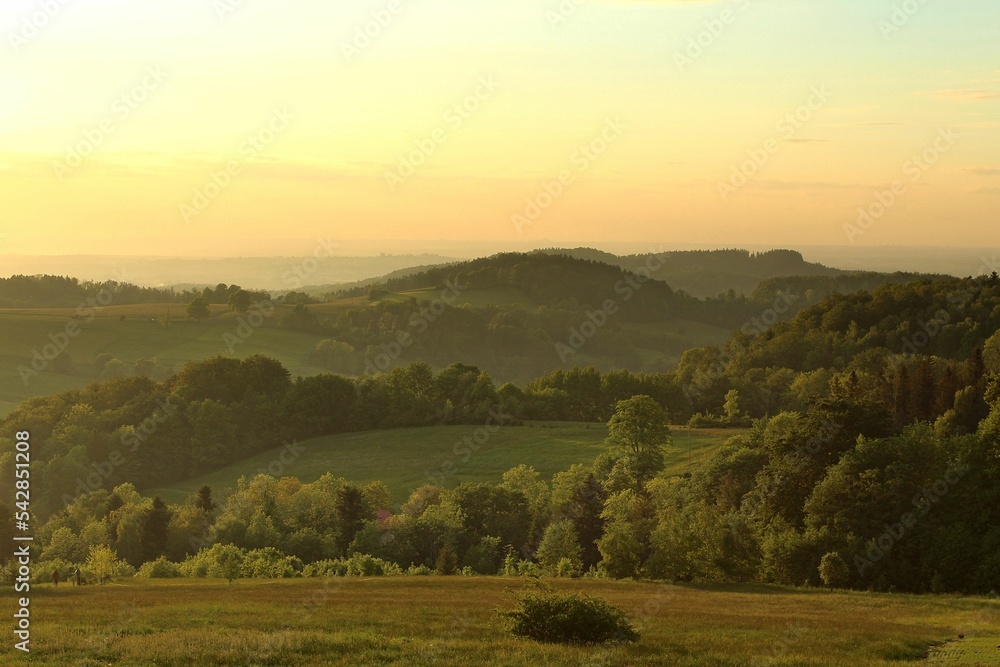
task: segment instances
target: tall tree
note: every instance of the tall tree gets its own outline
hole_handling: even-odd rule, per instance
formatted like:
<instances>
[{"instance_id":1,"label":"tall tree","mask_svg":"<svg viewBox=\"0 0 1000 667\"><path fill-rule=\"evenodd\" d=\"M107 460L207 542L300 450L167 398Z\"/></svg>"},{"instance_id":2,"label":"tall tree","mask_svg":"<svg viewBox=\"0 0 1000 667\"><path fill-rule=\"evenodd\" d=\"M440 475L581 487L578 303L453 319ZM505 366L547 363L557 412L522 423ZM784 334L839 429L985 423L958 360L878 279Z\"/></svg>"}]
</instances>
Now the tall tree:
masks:
<instances>
[{"instance_id":1,"label":"tall tree","mask_svg":"<svg viewBox=\"0 0 1000 667\"><path fill-rule=\"evenodd\" d=\"M153 500L152 507L145 511L142 518L141 533L142 557L144 562L152 561L160 557L166 551L168 536L167 528L171 518L171 511L158 495Z\"/></svg>"},{"instance_id":2,"label":"tall tree","mask_svg":"<svg viewBox=\"0 0 1000 667\"><path fill-rule=\"evenodd\" d=\"M189 318L197 320L204 320L209 318L211 314L207 300L203 297L197 297L188 304L186 311L186 313Z\"/></svg>"},{"instance_id":3,"label":"tall tree","mask_svg":"<svg viewBox=\"0 0 1000 667\"><path fill-rule=\"evenodd\" d=\"M667 412L649 396L640 395L617 403L615 412L608 423L609 435L607 440L617 451L625 471L637 490L641 490L647 481L664 468L664 448L672 442Z\"/></svg>"},{"instance_id":4,"label":"tall tree","mask_svg":"<svg viewBox=\"0 0 1000 667\"><path fill-rule=\"evenodd\" d=\"M341 530L338 536L338 547L341 552L346 553L355 536L362 528L366 520L370 518L370 512L361 489L352 485L345 485L338 493L335 511L340 523Z\"/></svg>"},{"instance_id":5,"label":"tall tree","mask_svg":"<svg viewBox=\"0 0 1000 667\"><path fill-rule=\"evenodd\" d=\"M215 510L217 506L212 497L212 490L210 486L206 485L200 487L196 493L195 506L203 510L207 513L211 513Z\"/></svg>"}]
</instances>

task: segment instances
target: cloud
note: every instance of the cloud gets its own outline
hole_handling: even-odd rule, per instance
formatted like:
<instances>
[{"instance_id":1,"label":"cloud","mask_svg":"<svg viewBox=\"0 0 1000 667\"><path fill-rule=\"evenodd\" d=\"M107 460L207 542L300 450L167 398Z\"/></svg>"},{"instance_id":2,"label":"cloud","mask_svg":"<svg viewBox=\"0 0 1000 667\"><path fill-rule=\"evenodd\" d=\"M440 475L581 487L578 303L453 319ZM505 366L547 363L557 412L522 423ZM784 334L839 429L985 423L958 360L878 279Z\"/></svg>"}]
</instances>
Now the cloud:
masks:
<instances>
[{"instance_id":1,"label":"cloud","mask_svg":"<svg viewBox=\"0 0 1000 667\"><path fill-rule=\"evenodd\" d=\"M971 129L988 129L1000 127L1000 122L992 121L983 121L979 122L975 122L959 124L956 124L955 127Z\"/></svg>"},{"instance_id":2,"label":"cloud","mask_svg":"<svg viewBox=\"0 0 1000 667\"><path fill-rule=\"evenodd\" d=\"M855 183L823 182L795 181L767 180L763 181L752 182L746 186L764 190L789 190L793 191L800 190L843 189L850 189L867 190L876 189L880 186Z\"/></svg>"},{"instance_id":3,"label":"cloud","mask_svg":"<svg viewBox=\"0 0 1000 667\"><path fill-rule=\"evenodd\" d=\"M1000 98L1000 90L993 90L981 88L975 89L953 89L933 91L922 91L922 94L938 99L957 101L977 101L997 99Z\"/></svg>"},{"instance_id":4,"label":"cloud","mask_svg":"<svg viewBox=\"0 0 1000 667\"><path fill-rule=\"evenodd\" d=\"M963 171L974 174L980 176L1000 176L1000 168L994 168L976 167L974 168L966 168L961 171Z\"/></svg>"}]
</instances>

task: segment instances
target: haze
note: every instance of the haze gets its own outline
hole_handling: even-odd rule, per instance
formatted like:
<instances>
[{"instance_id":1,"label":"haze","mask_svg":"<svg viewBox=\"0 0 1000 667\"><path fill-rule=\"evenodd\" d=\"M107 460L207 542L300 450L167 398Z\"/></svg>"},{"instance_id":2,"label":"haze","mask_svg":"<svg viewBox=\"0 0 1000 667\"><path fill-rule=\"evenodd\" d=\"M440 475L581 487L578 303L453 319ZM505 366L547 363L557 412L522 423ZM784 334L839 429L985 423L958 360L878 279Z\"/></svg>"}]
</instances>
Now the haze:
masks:
<instances>
[{"instance_id":1,"label":"haze","mask_svg":"<svg viewBox=\"0 0 1000 667\"><path fill-rule=\"evenodd\" d=\"M167 4L107 0L60 5L39 29L25 27L40 10L35 1L8 0L0 11L4 52L0 76L0 187L5 195L0 254L68 254L258 256L307 253L321 236L406 253L408 245L485 244L493 248L667 241L682 244L817 246L967 246L1000 244L996 221L1000 190L1000 77L995 52L1000 39L1000 4L980 0L923 3L909 16L887 1L631 2L443 1L356 3L180 0ZM875 214L859 228L859 208ZM356 39L365 26L375 37Z\"/></svg>"}]
</instances>

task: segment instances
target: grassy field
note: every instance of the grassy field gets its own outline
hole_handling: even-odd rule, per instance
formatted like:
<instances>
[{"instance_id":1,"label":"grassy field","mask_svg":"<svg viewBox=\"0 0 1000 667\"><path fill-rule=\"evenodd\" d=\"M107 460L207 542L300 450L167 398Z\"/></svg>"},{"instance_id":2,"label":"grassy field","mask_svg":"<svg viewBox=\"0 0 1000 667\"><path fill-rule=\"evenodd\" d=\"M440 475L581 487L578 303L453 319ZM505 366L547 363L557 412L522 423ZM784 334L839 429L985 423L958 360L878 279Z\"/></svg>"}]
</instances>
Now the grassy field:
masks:
<instances>
[{"instance_id":1,"label":"grassy field","mask_svg":"<svg viewBox=\"0 0 1000 667\"><path fill-rule=\"evenodd\" d=\"M242 476L251 477L260 472L296 477L310 483L328 471L358 483L380 480L388 486L396 503L404 502L411 491L420 485L435 482L449 488L466 481L499 481L503 472L522 463L533 466L546 478L577 463L589 463L606 449L607 428L602 424L562 423L533 423L525 426L508 426L500 428L465 461L466 453L455 454L456 445L464 448L463 438L474 436L477 426L446 426L370 431L329 436L302 442L302 453L290 464L277 463L284 448L265 452L204 476L193 478L167 488L146 489L145 495L160 495L166 502L179 502L206 483L221 496ZM716 451L724 441L741 431L717 429L690 429L678 427L673 430L674 444L667 454L668 472L679 474L688 471Z\"/></svg>"},{"instance_id":2,"label":"grassy field","mask_svg":"<svg viewBox=\"0 0 1000 667\"><path fill-rule=\"evenodd\" d=\"M911 664L971 666L1000 664L1000 602L976 598L850 593L757 586L672 586L649 583L582 580L554 582L558 589L602 596L623 608L643 636L638 643L620 647L577 647L541 644L508 636L495 625L492 608L511 606L506 590L521 585L511 578L417 577L255 581L241 580L231 586L219 580L126 581L102 587L38 586L31 591L32 656L15 655L11 633L0 647L0 664L29 664L44 667L127 665L131 667L232 666L308 666L438 665L442 667L615 666L739 667L749 666L888 667ZM9 587L0 596L5 610L14 607ZM965 647L982 648L978 658Z\"/></svg>"}]
</instances>

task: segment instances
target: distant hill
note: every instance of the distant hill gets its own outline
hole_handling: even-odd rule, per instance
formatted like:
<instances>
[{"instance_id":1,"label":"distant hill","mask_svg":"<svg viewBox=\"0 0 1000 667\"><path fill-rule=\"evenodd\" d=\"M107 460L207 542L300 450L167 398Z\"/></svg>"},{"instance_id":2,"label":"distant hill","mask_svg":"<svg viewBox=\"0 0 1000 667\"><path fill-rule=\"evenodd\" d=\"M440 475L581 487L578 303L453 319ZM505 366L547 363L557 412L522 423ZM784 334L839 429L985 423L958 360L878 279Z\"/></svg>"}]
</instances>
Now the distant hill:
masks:
<instances>
[{"instance_id":1,"label":"distant hill","mask_svg":"<svg viewBox=\"0 0 1000 667\"><path fill-rule=\"evenodd\" d=\"M697 297L716 297L731 290L737 295L751 295L760 283L770 278L790 276L837 276L847 272L805 261L799 252L792 250L774 250L755 253L740 249L676 251L618 256L589 248L545 249L538 252L566 255L616 265L633 272L647 265L652 257L662 258L663 266L656 273L656 278L667 282L674 289Z\"/></svg>"},{"instance_id":2,"label":"distant hill","mask_svg":"<svg viewBox=\"0 0 1000 667\"><path fill-rule=\"evenodd\" d=\"M924 278L943 280L954 277L946 274L927 274L912 272L881 273L873 271L844 270L806 261L798 251L781 249L757 252L742 249L666 251L627 255L618 255L591 248L580 247L571 249L553 248L541 249L528 253L570 257L613 266L632 272L648 271L651 265L656 268L648 273L658 281L667 283L673 291L700 298L746 296L754 300L773 299L776 290L810 289L818 301L831 292L867 290L891 283L902 283ZM383 275L345 284L310 286L302 289L314 297L358 290L381 284L399 285L401 280L424 274L433 275L435 270L468 265L468 260L447 263L407 267ZM501 253L498 257L520 253Z\"/></svg>"}]
</instances>

